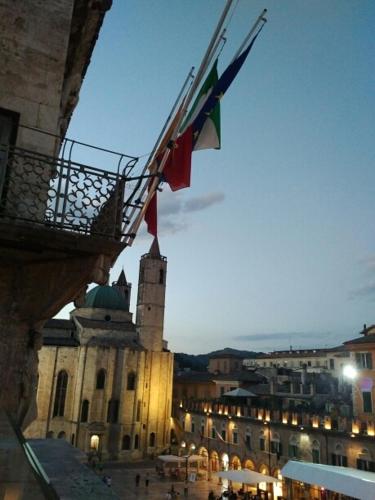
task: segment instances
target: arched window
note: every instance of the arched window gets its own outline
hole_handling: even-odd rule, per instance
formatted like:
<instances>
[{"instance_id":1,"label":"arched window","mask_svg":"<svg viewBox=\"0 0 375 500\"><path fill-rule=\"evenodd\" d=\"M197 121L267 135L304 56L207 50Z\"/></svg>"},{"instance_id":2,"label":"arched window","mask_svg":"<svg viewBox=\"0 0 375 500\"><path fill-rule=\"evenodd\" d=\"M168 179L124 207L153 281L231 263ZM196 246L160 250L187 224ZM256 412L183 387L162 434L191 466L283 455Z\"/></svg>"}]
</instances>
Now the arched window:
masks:
<instances>
[{"instance_id":1,"label":"arched window","mask_svg":"<svg viewBox=\"0 0 375 500\"><path fill-rule=\"evenodd\" d=\"M134 449L138 449L139 447L139 436L137 433L134 438Z\"/></svg>"},{"instance_id":2,"label":"arched window","mask_svg":"<svg viewBox=\"0 0 375 500\"><path fill-rule=\"evenodd\" d=\"M132 371L128 373L127 380L127 390L134 390L135 388L136 374Z\"/></svg>"},{"instance_id":3,"label":"arched window","mask_svg":"<svg viewBox=\"0 0 375 500\"><path fill-rule=\"evenodd\" d=\"M68 380L68 376L67 371L63 370L58 373L56 388L55 396L53 413L53 417L60 416L64 416L65 403L67 388Z\"/></svg>"},{"instance_id":4,"label":"arched window","mask_svg":"<svg viewBox=\"0 0 375 500\"><path fill-rule=\"evenodd\" d=\"M81 422L86 422L88 421L89 405L89 401L87 400L83 400L82 404L81 415Z\"/></svg>"},{"instance_id":5,"label":"arched window","mask_svg":"<svg viewBox=\"0 0 375 500\"><path fill-rule=\"evenodd\" d=\"M273 431L271 438L271 453L275 454L278 456L280 456L282 454L281 447L280 437L278 433L274 432Z\"/></svg>"},{"instance_id":6,"label":"arched window","mask_svg":"<svg viewBox=\"0 0 375 500\"><path fill-rule=\"evenodd\" d=\"M334 453L331 454L331 461L332 465L335 465L347 467L347 457L343 446L341 443L337 443L335 447Z\"/></svg>"},{"instance_id":7,"label":"arched window","mask_svg":"<svg viewBox=\"0 0 375 500\"><path fill-rule=\"evenodd\" d=\"M108 404L107 417L107 422L112 423L117 423L118 419L119 407L119 400L109 400Z\"/></svg>"},{"instance_id":8,"label":"arched window","mask_svg":"<svg viewBox=\"0 0 375 500\"><path fill-rule=\"evenodd\" d=\"M159 284L164 284L164 269L160 269L159 272Z\"/></svg>"},{"instance_id":9,"label":"arched window","mask_svg":"<svg viewBox=\"0 0 375 500\"><path fill-rule=\"evenodd\" d=\"M130 447L131 439L129 435L124 435L122 441L122 449L125 450L130 450Z\"/></svg>"},{"instance_id":10,"label":"arched window","mask_svg":"<svg viewBox=\"0 0 375 500\"><path fill-rule=\"evenodd\" d=\"M251 450L251 431L250 427L246 427L245 440L245 442L247 450Z\"/></svg>"},{"instance_id":11,"label":"arched window","mask_svg":"<svg viewBox=\"0 0 375 500\"><path fill-rule=\"evenodd\" d=\"M298 440L296 436L292 436L289 441L288 454L290 458L298 458L299 452Z\"/></svg>"},{"instance_id":12,"label":"arched window","mask_svg":"<svg viewBox=\"0 0 375 500\"><path fill-rule=\"evenodd\" d=\"M259 447L261 451L265 451L266 449L266 441L265 432L262 430L259 435Z\"/></svg>"},{"instance_id":13,"label":"arched window","mask_svg":"<svg viewBox=\"0 0 375 500\"><path fill-rule=\"evenodd\" d=\"M154 447L155 445L155 440L156 436L154 432L152 432L151 434L150 432L149 441L149 445L150 447Z\"/></svg>"},{"instance_id":14,"label":"arched window","mask_svg":"<svg viewBox=\"0 0 375 500\"><path fill-rule=\"evenodd\" d=\"M312 443L312 459L313 463L320 463L320 445L319 441L315 440Z\"/></svg>"},{"instance_id":15,"label":"arched window","mask_svg":"<svg viewBox=\"0 0 375 500\"><path fill-rule=\"evenodd\" d=\"M358 454L357 463L357 469L366 471L375 472L375 462L371 460L371 455L368 449L364 448L365 449L362 449L360 454Z\"/></svg>"},{"instance_id":16,"label":"arched window","mask_svg":"<svg viewBox=\"0 0 375 500\"><path fill-rule=\"evenodd\" d=\"M106 372L104 369L100 369L97 374L96 385L96 389L104 389L105 386Z\"/></svg>"}]
</instances>

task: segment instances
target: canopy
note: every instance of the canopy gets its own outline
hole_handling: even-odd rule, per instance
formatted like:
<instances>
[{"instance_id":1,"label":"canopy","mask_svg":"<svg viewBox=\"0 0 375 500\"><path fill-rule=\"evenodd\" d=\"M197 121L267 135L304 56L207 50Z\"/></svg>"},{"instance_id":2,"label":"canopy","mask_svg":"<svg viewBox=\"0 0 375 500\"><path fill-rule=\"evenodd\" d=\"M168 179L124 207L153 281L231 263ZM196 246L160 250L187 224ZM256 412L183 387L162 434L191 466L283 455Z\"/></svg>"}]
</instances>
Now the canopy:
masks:
<instances>
[{"instance_id":1,"label":"canopy","mask_svg":"<svg viewBox=\"0 0 375 500\"><path fill-rule=\"evenodd\" d=\"M181 457L174 455L161 455L157 458L164 462L171 463L179 463L187 460L182 457Z\"/></svg>"},{"instance_id":2,"label":"canopy","mask_svg":"<svg viewBox=\"0 0 375 500\"><path fill-rule=\"evenodd\" d=\"M271 483L278 482L278 479L247 469L243 469L241 470L232 470L224 471L217 473L217 476L234 482L245 484L257 484L262 482Z\"/></svg>"},{"instance_id":3,"label":"canopy","mask_svg":"<svg viewBox=\"0 0 375 500\"><path fill-rule=\"evenodd\" d=\"M242 388L237 388L235 389L230 391L223 394L223 396L236 397L253 397L257 396L253 393Z\"/></svg>"},{"instance_id":4,"label":"canopy","mask_svg":"<svg viewBox=\"0 0 375 500\"><path fill-rule=\"evenodd\" d=\"M367 500L374 497L375 485L375 473L359 470L352 468L303 462L290 461L281 469L281 474L285 477L313 485L317 485L333 492L339 493L363 500Z\"/></svg>"},{"instance_id":5,"label":"canopy","mask_svg":"<svg viewBox=\"0 0 375 500\"><path fill-rule=\"evenodd\" d=\"M205 457L201 455L192 455L188 456L188 455L183 456L169 455L159 455L158 458L159 459L164 462L169 463L174 463L178 464L182 463L186 463L187 459L189 463L194 462L198 462L207 460L207 457Z\"/></svg>"}]
</instances>

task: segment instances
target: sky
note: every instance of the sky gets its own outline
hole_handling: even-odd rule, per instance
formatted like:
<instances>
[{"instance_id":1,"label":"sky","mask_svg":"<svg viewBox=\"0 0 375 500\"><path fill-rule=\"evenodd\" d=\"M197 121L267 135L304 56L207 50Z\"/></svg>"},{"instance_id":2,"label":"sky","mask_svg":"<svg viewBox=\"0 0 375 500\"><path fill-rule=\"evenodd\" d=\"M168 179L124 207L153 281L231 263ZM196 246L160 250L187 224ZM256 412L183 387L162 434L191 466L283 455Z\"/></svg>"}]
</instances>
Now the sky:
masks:
<instances>
[{"instance_id":1,"label":"sky","mask_svg":"<svg viewBox=\"0 0 375 500\"><path fill-rule=\"evenodd\" d=\"M166 185L159 197L159 240L162 254L168 257L165 333L170 348L177 352L202 353L226 347L262 351L290 348L333 346L358 335L364 323L375 324L375 234L374 229L375 131L375 39L373 35L375 4L372 0L240 0L226 32L228 40L219 59L219 74L224 70L263 7L268 9L268 21L240 73L221 102L222 149L193 152L192 188L172 194ZM103 24L67 136L143 158L150 152L191 65L198 67L225 3L221 0L115 0ZM139 258L153 242L143 227L133 246L122 253L110 275L114 281L123 267L133 287L132 309L135 313ZM108 159L86 153L79 160L103 168L114 168ZM71 305L58 315L66 317Z\"/></svg>"}]
</instances>

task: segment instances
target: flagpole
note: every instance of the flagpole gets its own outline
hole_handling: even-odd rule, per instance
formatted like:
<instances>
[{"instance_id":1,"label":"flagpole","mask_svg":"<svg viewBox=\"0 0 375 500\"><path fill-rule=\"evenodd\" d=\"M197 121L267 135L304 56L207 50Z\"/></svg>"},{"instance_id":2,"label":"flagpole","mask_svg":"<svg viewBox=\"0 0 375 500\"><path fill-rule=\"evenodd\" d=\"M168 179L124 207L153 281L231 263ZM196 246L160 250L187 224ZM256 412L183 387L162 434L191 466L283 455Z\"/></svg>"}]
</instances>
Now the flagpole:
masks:
<instances>
[{"instance_id":1,"label":"flagpole","mask_svg":"<svg viewBox=\"0 0 375 500\"><path fill-rule=\"evenodd\" d=\"M266 15L268 9L264 9L259 16L243 42L238 50L235 54L231 62L232 63L238 58L247 44L251 37L254 33L261 21L265 22L264 23L268 21L267 20L264 16Z\"/></svg>"},{"instance_id":2,"label":"flagpole","mask_svg":"<svg viewBox=\"0 0 375 500\"><path fill-rule=\"evenodd\" d=\"M217 42L219 34L221 31L227 17L228 13L232 6L234 0L227 0L227 3L218 22L217 26L212 37L209 45L203 58L195 79L189 93L187 100L187 106L188 106L208 66L211 61L214 47L217 47ZM220 36L219 42L221 38Z\"/></svg>"},{"instance_id":3,"label":"flagpole","mask_svg":"<svg viewBox=\"0 0 375 500\"><path fill-rule=\"evenodd\" d=\"M195 92L198 87L205 72L212 58L213 50L217 45L221 38L218 38L234 0L228 0L223 11L202 61L195 78L191 85L190 89L187 94L183 103L181 116L177 123L172 135L171 141L175 141L183 118ZM155 192L160 179L154 178L150 187L148 194L142 207L130 229L128 238L127 245L131 246L153 195ZM157 174L162 173L170 151L171 150L167 148L160 164L157 169ZM146 189L146 184L145 184L141 194L142 197ZM135 208L134 208L131 215L133 215Z\"/></svg>"},{"instance_id":4,"label":"flagpole","mask_svg":"<svg viewBox=\"0 0 375 500\"><path fill-rule=\"evenodd\" d=\"M152 151L149 156L144 166L140 176L144 175L148 168L160 142L170 122L172 117L176 110L183 94L190 79L195 78L193 77L194 65L190 70L173 105L171 110L156 141ZM128 205L141 185L142 179L140 179L137 184L132 193L124 204ZM132 218L137 207L133 207L129 217L126 217L127 210L125 210L125 218ZM140 198L144 195L145 189L140 193Z\"/></svg>"}]
</instances>

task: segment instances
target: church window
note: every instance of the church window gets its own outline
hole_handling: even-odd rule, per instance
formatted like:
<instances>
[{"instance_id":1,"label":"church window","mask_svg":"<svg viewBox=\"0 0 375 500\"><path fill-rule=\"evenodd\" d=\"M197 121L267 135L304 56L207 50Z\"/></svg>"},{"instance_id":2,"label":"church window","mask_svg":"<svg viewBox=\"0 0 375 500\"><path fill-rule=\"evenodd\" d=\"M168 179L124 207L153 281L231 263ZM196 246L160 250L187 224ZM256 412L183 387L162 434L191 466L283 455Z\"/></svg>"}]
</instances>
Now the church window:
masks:
<instances>
[{"instance_id":1,"label":"church window","mask_svg":"<svg viewBox=\"0 0 375 500\"><path fill-rule=\"evenodd\" d=\"M154 447L155 446L155 442L156 436L154 432L150 433L149 441L149 445L150 447Z\"/></svg>"},{"instance_id":2,"label":"church window","mask_svg":"<svg viewBox=\"0 0 375 500\"><path fill-rule=\"evenodd\" d=\"M130 450L130 447L131 439L129 435L124 435L122 441L122 449L125 450Z\"/></svg>"},{"instance_id":3,"label":"church window","mask_svg":"<svg viewBox=\"0 0 375 500\"><path fill-rule=\"evenodd\" d=\"M82 404L81 415L81 422L86 422L88 421L89 405L89 401L87 400L83 400Z\"/></svg>"},{"instance_id":4,"label":"church window","mask_svg":"<svg viewBox=\"0 0 375 500\"><path fill-rule=\"evenodd\" d=\"M68 376L67 371L63 370L58 373L56 388L55 396L53 413L53 417L59 416L64 416L65 403L67 388L68 380Z\"/></svg>"},{"instance_id":5,"label":"church window","mask_svg":"<svg viewBox=\"0 0 375 500\"><path fill-rule=\"evenodd\" d=\"M141 402L139 399L137 402L136 417L136 421L139 422L140 420L141 406Z\"/></svg>"},{"instance_id":6,"label":"church window","mask_svg":"<svg viewBox=\"0 0 375 500\"><path fill-rule=\"evenodd\" d=\"M138 449L139 447L139 436L137 433L134 438L134 449Z\"/></svg>"},{"instance_id":7,"label":"church window","mask_svg":"<svg viewBox=\"0 0 375 500\"><path fill-rule=\"evenodd\" d=\"M100 369L97 374L96 385L96 389L104 389L105 385L106 373L104 369Z\"/></svg>"},{"instance_id":8,"label":"church window","mask_svg":"<svg viewBox=\"0 0 375 500\"><path fill-rule=\"evenodd\" d=\"M107 421L109 423L117 423L118 419L119 407L119 400L111 400L108 402Z\"/></svg>"},{"instance_id":9,"label":"church window","mask_svg":"<svg viewBox=\"0 0 375 500\"><path fill-rule=\"evenodd\" d=\"M135 386L136 376L134 372L130 372L128 373L127 382L127 390L134 390L135 388Z\"/></svg>"},{"instance_id":10,"label":"church window","mask_svg":"<svg viewBox=\"0 0 375 500\"><path fill-rule=\"evenodd\" d=\"M164 284L164 271L165 270L161 269L159 271L159 284Z\"/></svg>"}]
</instances>

